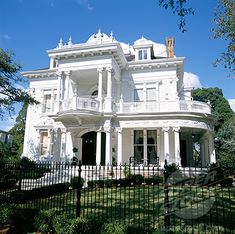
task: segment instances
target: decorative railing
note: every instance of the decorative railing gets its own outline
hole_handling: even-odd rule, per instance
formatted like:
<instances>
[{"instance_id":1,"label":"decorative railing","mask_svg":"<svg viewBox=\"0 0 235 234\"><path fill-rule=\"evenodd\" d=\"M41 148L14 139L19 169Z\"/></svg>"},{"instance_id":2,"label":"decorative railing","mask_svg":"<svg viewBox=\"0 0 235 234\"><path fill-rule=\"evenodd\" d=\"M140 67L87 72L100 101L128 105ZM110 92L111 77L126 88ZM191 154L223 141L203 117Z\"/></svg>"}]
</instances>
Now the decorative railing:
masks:
<instances>
[{"instance_id":1,"label":"decorative railing","mask_svg":"<svg viewBox=\"0 0 235 234\"><path fill-rule=\"evenodd\" d=\"M210 114L211 110L210 105L207 104L202 102L194 101L188 101L183 100L179 101L171 101L151 102L121 102L116 104L116 112L121 113L144 113L163 112L187 111Z\"/></svg>"},{"instance_id":2,"label":"decorative railing","mask_svg":"<svg viewBox=\"0 0 235 234\"><path fill-rule=\"evenodd\" d=\"M211 114L211 108L209 104L201 102L195 101L188 101L184 100L152 102L123 102L122 99L119 103L115 103L112 107L113 112L118 113L143 113L166 112L194 112L207 114ZM58 109L60 112L73 111L71 110L80 111L97 111L95 112L104 111L105 113L105 105L101 108L99 108L102 103L95 99L84 97L76 97L60 101L59 106L57 101L56 103L55 101L53 109L56 114Z\"/></svg>"},{"instance_id":3,"label":"decorative railing","mask_svg":"<svg viewBox=\"0 0 235 234\"><path fill-rule=\"evenodd\" d=\"M91 98L77 97L73 98L72 98L61 101L59 111L61 112L73 110L81 110L94 111L98 111L99 109L99 101L96 100Z\"/></svg>"}]
</instances>

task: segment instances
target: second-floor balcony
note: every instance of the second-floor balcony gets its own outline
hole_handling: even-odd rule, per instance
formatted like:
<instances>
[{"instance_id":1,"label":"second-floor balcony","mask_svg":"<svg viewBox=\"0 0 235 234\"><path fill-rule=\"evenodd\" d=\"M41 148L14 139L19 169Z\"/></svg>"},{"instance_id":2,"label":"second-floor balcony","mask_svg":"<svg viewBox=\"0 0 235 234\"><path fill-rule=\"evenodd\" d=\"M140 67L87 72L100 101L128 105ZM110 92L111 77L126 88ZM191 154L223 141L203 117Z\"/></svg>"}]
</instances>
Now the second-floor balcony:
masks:
<instances>
[{"instance_id":1,"label":"second-floor balcony","mask_svg":"<svg viewBox=\"0 0 235 234\"><path fill-rule=\"evenodd\" d=\"M168 101L141 102L124 102L121 99L120 102L112 102L112 108L111 106L112 113L123 114L153 113L168 112L191 112L207 114L211 114L211 108L209 104L203 102L182 100ZM74 97L69 99L54 102L52 107L44 113L53 114L59 113L74 112L82 113L93 112L100 113L111 112L106 110L106 105L107 103L105 98L101 101L94 98L84 97Z\"/></svg>"}]
</instances>

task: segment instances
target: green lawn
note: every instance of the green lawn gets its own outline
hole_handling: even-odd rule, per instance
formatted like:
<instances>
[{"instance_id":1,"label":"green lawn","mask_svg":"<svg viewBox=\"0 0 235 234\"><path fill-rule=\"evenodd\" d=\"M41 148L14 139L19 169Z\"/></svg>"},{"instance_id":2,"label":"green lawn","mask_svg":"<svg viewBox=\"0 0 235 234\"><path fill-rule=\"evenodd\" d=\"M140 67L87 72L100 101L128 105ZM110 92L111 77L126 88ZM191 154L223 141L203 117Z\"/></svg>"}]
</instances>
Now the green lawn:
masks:
<instances>
[{"instance_id":1,"label":"green lawn","mask_svg":"<svg viewBox=\"0 0 235 234\"><path fill-rule=\"evenodd\" d=\"M88 218L92 218L106 220L116 220L131 225L162 229L164 226L164 193L163 186L140 185L140 186L104 188L83 189L81 193L81 216ZM196 232L211 233L232 232L235 228L234 219L235 221L235 188L228 188L212 187L209 189L206 187L201 188L191 187L174 187L169 189L169 206L168 210L170 218L171 229L176 232L179 229L189 232L193 230ZM36 200L26 205L28 205L44 209L57 208L66 211L75 215L76 205L76 191L72 190L70 192L44 199Z\"/></svg>"}]
</instances>

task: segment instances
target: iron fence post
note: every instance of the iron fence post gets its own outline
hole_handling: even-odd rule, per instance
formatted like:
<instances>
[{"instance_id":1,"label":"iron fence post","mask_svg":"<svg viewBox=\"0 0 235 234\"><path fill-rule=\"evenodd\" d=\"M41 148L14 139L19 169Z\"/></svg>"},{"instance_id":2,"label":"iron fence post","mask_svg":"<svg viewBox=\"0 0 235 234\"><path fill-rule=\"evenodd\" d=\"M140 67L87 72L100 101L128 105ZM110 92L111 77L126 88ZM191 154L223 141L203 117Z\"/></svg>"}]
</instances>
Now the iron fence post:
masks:
<instances>
[{"instance_id":1,"label":"iron fence post","mask_svg":"<svg viewBox=\"0 0 235 234\"><path fill-rule=\"evenodd\" d=\"M81 171L82 171L81 167L82 165L81 160L79 160L78 169L78 176L77 191L77 195L76 210L76 217L80 217L81 213L81 192L82 186L81 182L82 184Z\"/></svg>"},{"instance_id":2,"label":"iron fence post","mask_svg":"<svg viewBox=\"0 0 235 234\"><path fill-rule=\"evenodd\" d=\"M164 169L164 174L163 172L164 176L164 225L165 231L167 234L170 228L170 222L169 205L169 196L168 181L169 173L168 169L167 160L165 160Z\"/></svg>"}]
</instances>

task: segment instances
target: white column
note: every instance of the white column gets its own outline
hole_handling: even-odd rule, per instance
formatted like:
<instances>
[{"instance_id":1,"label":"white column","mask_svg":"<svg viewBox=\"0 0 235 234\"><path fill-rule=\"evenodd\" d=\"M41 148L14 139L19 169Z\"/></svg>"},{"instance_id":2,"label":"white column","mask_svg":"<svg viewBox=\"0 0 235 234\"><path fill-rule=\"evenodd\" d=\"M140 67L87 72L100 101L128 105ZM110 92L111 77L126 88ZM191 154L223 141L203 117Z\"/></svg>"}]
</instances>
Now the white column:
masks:
<instances>
[{"instance_id":1,"label":"white column","mask_svg":"<svg viewBox=\"0 0 235 234\"><path fill-rule=\"evenodd\" d=\"M212 132L208 132L208 142L209 146L208 144L209 150L210 164L215 163L216 163L215 149L214 146L214 134Z\"/></svg>"},{"instance_id":2,"label":"white column","mask_svg":"<svg viewBox=\"0 0 235 234\"><path fill-rule=\"evenodd\" d=\"M112 112L112 77L113 69L111 68L106 68L108 73L107 76L107 94L105 102L105 111L108 112Z\"/></svg>"},{"instance_id":3,"label":"white column","mask_svg":"<svg viewBox=\"0 0 235 234\"><path fill-rule=\"evenodd\" d=\"M48 136L47 149L47 155L50 155L51 139L51 131L53 130L49 129L46 131L48 132Z\"/></svg>"},{"instance_id":4,"label":"white column","mask_svg":"<svg viewBox=\"0 0 235 234\"><path fill-rule=\"evenodd\" d=\"M174 160L176 164L177 165L181 166L180 150L180 145L179 132L180 128L178 127L173 127L174 135L174 146L175 160Z\"/></svg>"},{"instance_id":5,"label":"white column","mask_svg":"<svg viewBox=\"0 0 235 234\"><path fill-rule=\"evenodd\" d=\"M164 162L166 159L169 164L170 155L169 154L169 127L164 127L162 128L164 135Z\"/></svg>"},{"instance_id":6,"label":"white column","mask_svg":"<svg viewBox=\"0 0 235 234\"><path fill-rule=\"evenodd\" d=\"M108 129L106 129L106 156L105 154L106 158L106 165L108 165L112 164L112 140L111 127Z\"/></svg>"},{"instance_id":7,"label":"white column","mask_svg":"<svg viewBox=\"0 0 235 234\"><path fill-rule=\"evenodd\" d=\"M37 134L36 145L36 149L37 155L36 155L38 158L38 160L41 154L41 150L40 139L40 130L38 129L36 129Z\"/></svg>"},{"instance_id":8,"label":"white column","mask_svg":"<svg viewBox=\"0 0 235 234\"><path fill-rule=\"evenodd\" d=\"M70 76L71 72L70 71L66 71L65 74L66 78L65 83L65 99L69 99L69 95L70 83Z\"/></svg>"},{"instance_id":9,"label":"white column","mask_svg":"<svg viewBox=\"0 0 235 234\"><path fill-rule=\"evenodd\" d=\"M55 128L54 131L54 153L53 157L54 161L59 162L60 156L60 145L61 147L60 142L60 130L59 128Z\"/></svg>"},{"instance_id":10,"label":"white column","mask_svg":"<svg viewBox=\"0 0 235 234\"><path fill-rule=\"evenodd\" d=\"M145 165L148 161L147 152L147 131L148 130L144 129L143 134L144 140L143 138L144 142L144 157L143 155L144 159L143 157L143 162Z\"/></svg>"},{"instance_id":11,"label":"white column","mask_svg":"<svg viewBox=\"0 0 235 234\"><path fill-rule=\"evenodd\" d=\"M112 75L113 69L111 68L106 68L108 73L107 78L107 98L111 98L112 96Z\"/></svg>"},{"instance_id":12,"label":"white column","mask_svg":"<svg viewBox=\"0 0 235 234\"><path fill-rule=\"evenodd\" d=\"M96 142L96 164L99 165L101 164L101 131L99 130L97 131Z\"/></svg>"},{"instance_id":13,"label":"white column","mask_svg":"<svg viewBox=\"0 0 235 234\"><path fill-rule=\"evenodd\" d=\"M121 165L123 163L122 160L122 149L123 145L122 140L122 128L117 128L118 138L118 142L117 157L117 165Z\"/></svg>"},{"instance_id":14,"label":"white column","mask_svg":"<svg viewBox=\"0 0 235 234\"><path fill-rule=\"evenodd\" d=\"M62 129L61 134L61 153L60 153L62 161L63 160L65 160L66 156L66 129Z\"/></svg>"},{"instance_id":15,"label":"white column","mask_svg":"<svg viewBox=\"0 0 235 234\"><path fill-rule=\"evenodd\" d=\"M62 72L58 72L57 75L58 75L57 88L57 101L59 102L61 99L61 91L62 83L61 85L62 81Z\"/></svg>"},{"instance_id":16,"label":"white column","mask_svg":"<svg viewBox=\"0 0 235 234\"><path fill-rule=\"evenodd\" d=\"M101 67L97 69L99 77L98 80L98 93L99 107L99 111L101 112L103 108L102 97L103 96L102 91L103 87L102 89L103 85L103 69L104 71L103 67Z\"/></svg>"}]
</instances>

